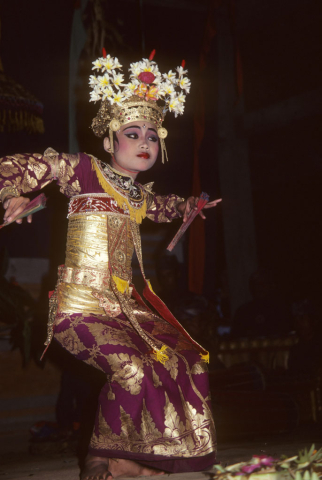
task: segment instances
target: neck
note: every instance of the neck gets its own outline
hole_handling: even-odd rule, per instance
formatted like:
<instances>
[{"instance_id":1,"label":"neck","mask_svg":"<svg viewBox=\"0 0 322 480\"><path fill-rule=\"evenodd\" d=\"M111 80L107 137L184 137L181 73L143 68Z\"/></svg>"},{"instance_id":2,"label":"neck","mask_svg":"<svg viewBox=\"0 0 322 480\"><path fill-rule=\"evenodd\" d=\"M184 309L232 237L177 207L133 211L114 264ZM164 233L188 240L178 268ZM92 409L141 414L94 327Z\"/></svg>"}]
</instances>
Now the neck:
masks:
<instances>
[{"instance_id":1,"label":"neck","mask_svg":"<svg viewBox=\"0 0 322 480\"><path fill-rule=\"evenodd\" d=\"M131 176L132 179L135 180L139 172L126 169L125 168L120 166L115 159L114 155L113 157L112 155L111 164L112 168L113 168L122 174L128 174L126 175Z\"/></svg>"}]
</instances>

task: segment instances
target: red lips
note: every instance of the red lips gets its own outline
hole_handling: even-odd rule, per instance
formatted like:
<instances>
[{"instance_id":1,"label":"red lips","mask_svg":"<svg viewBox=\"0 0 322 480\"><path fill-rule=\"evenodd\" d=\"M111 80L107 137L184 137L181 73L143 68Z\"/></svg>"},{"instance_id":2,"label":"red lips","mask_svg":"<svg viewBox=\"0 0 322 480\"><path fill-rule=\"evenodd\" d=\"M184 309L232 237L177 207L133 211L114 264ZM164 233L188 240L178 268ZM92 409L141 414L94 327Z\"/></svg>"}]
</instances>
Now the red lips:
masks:
<instances>
[{"instance_id":1,"label":"red lips","mask_svg":"<svg viewBox=\"0 0 322 480\"><path fill-rule=\"evenodd\" d=\"M141 153L137 155L137 156L141 158L148 159L150 158L150 155L147 153Z\"/></svg>"}]
</instances>

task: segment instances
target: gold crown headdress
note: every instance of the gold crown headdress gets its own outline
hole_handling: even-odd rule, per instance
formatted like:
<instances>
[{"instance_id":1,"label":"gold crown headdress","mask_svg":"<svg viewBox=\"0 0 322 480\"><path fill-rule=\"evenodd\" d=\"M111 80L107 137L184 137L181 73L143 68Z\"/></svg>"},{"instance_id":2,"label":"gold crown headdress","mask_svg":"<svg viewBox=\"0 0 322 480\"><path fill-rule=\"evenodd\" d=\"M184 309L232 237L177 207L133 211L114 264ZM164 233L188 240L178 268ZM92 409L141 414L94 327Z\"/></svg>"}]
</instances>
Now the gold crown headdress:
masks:
<instances>
[{"instance_id":1,"label":"gold crown headdress","mask_svg":"<svg viewBox=\"0 0 322 480\"><path fill-rule=\"evenodd\" d=\"M164 163L164 154L167 156L164 140L169 132L161 126L167 111L173 112L176 117L183 114L186 94L190 92L191 81L186 77L185 63L183 59L181 66L177 67L175 73L171 70L167 73L161 74L157 65L153 60L155 53L154 49L148 59L142 59L142 61L131 64L129 69L130 75L130 80L128 84L123 83L124 75L116 71L122 68L117 58L107 55L103 48L103 56L94 61L92 70L97 70L101 75L91 75L89 82L92 89L89 100L95 102L101 100L101 105L98 113L92 122L93 133L101 138L109 128L109 134L112 154L114 152L113 145L113 133L119 130L122 125L135 121L146 121L154 124L157 128L157 132L160 139L162 154L162 163ZM158 105L156 101L162 101L163 105Z\"/></svg>"}]
</instances>

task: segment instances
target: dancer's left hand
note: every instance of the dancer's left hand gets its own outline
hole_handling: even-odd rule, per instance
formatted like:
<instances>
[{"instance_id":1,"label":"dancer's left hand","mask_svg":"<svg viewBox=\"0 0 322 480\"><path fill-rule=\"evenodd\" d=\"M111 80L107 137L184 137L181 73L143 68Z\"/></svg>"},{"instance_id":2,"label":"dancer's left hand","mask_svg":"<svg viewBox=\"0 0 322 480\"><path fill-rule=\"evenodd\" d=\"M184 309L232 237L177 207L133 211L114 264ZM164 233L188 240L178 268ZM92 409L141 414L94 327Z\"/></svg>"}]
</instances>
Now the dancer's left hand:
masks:
<instances>
[{"instance_id":1,"label":"dancer's left hand","mask_svg":"<svg viewBox=\"0 0 322 480\"><path fill-rule=\"evenodd\" d=\"M177 206L177 210L183 215L183 222L186 222L192 211L197 209L197 205L199 200L199 197L194 197L192 196L187 198L184 202L180 202ZM204 207L204 209L212 208L222 201L222 199L220 198L207 203ZM203 219L207 219L206 218L204 214L202 209L199 213L199 214Z\"/></svg>"}]
</instances>

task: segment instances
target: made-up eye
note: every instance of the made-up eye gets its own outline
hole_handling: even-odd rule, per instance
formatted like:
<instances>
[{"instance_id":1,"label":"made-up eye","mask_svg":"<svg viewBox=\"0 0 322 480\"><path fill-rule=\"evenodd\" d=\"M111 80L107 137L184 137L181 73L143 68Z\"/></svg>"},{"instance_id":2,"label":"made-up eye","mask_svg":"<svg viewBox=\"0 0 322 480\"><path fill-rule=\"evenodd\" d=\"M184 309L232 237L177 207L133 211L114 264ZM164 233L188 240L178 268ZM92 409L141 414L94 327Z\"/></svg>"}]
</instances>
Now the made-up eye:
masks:
<instances>
[{"instance_id":1,"label":"made-up eye","mask_svg":"<svg viewBox=\"0 0 322 480\"><path fill-rule=\"evenodd\" d=\"M127 136L129 138L133 139L137 139L139 138L137 133L135 132L131 133L126 133L125 136Z\"/></svg>"}]
</instances>

